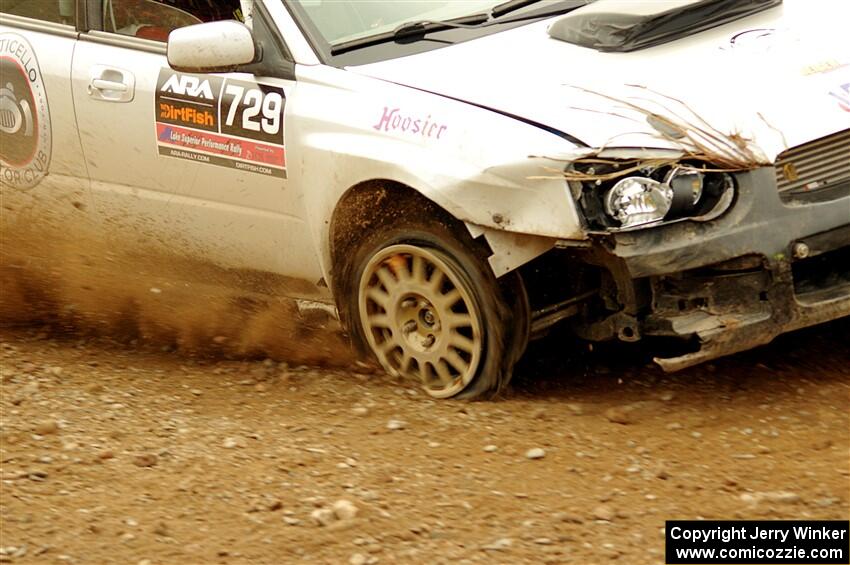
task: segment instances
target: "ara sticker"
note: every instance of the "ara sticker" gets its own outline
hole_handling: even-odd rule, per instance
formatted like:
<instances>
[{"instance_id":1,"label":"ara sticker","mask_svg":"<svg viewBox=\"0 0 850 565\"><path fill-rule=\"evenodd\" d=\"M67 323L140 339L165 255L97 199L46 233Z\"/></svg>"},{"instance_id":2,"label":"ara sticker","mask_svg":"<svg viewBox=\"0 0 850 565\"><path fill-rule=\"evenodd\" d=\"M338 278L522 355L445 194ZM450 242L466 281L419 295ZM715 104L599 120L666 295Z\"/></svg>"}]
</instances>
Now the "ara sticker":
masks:
<instances>
[{"instance_id":1,"label":"ara sticker","mask_svg":"<svg viewBox=\"0 0 850 565\"><path fill-rule=\"evenodd\" d=\"M285 96L283 89L275 86L207 75L196 75L161 69L155 98L156 112L156 132L159 155L207 163L286 179L286 160L284 142L284 118Z\"/></svg>"},{"instance_id":2,"label":"ara sticker","mask_svg":"<svg viewBox=\"0 0 850 565\"><path fill-rule=\"evenodd\" d=\"M47 175L51 156L52 140L49 107L43 78L33 48L24 37L10 33L0 33L0 183L19 189L28 189L37 185Z\"/></svg>"},{"instance_id":3,"label":"ara sticker","mask_svg":"<svg viewBox=\"0 0 850 565\"><path fill-rule=\"evenodd\" d=\"M842 85L838 88L830 93L830 95L837 99L840 107L846 112L850 112L850 83Z\"/></svg>"}]
</instances>

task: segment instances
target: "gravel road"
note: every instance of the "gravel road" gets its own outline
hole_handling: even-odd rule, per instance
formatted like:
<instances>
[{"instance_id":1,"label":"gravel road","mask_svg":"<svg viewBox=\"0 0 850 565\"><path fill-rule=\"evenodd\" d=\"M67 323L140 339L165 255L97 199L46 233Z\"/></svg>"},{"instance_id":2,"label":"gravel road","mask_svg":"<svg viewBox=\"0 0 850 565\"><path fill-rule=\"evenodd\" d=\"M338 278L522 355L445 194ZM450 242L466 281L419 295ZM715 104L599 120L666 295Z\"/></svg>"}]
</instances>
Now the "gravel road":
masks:
<instances>
[{"instance_id":1,"label":"gravel road","mask_svg":"<svg viewBox=\"0 0 850 565\"><path fill-rule=\"evenodd\" d=\"M429 400L413 386L368 371L300 367L269 360L246 361L206 358L29 328L0 330L2 433L2 536L0 563L281 563L285 562L368 563L662 563L664 519L807 518L847 519L850 514L850 323L842 321L781 338L770 346L669 376L650 366L639 350L614 348L558 359L555 339L533 347L510 392L499 401L470 403Z\"/></svg>"}]
</instances>

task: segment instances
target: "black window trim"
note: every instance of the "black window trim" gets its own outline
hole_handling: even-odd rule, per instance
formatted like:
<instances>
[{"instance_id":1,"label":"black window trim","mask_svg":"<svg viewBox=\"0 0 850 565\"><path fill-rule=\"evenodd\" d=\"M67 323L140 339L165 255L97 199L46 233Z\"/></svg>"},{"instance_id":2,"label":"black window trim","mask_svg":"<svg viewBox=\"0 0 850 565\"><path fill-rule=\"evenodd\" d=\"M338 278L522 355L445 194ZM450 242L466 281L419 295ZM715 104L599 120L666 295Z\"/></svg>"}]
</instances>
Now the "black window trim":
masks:
<instances>
[{"instance_id":1,"label":"black window trim","mask_svg":"<svg viewBox=\"0 0 850 565\"><path fill-rule=\"evenodd\" d=\"M78 26L81 32L86 32L102 28L102 14L99 3L87 0L77 0L78 12L80 16L78 20Z\"/></svg>"},{"instance_id":2,"label":"black window trim","mask_svg":"<svg viewBox=\"0 0 850 565\"><path fill-rule=\"evenodd\" d=\"M285 40L282 36L273 19L269 13L264 0L254 0L253 12L252 16L255 21L259 17L262 21L265 29L269 32L270 38L282 58L277 64L283 66L279 70L261 75L290 80L295 80L295 65L294 58L287 46ZM262 62L246 66L245 72L263 71L268 70L263 61ZM262 42L260 46L262 49Z\"/></svg>"}]
</instances>

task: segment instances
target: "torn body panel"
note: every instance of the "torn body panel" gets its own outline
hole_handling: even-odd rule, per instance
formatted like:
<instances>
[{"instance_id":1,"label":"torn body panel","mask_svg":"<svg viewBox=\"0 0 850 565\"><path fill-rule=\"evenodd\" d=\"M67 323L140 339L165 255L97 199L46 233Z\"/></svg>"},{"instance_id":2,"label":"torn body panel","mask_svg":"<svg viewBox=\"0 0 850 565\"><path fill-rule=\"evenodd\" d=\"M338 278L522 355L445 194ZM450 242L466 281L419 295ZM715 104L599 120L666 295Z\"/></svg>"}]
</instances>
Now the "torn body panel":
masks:
<instances>
[{"instance_id":1,"label":"torn body panel","mask_svg":"<svg viewBox=\"0 0 850 565\"><path fill-rule=\"evenodd\" d=\"M301 139L299 158L289 163L290 180L317 189L304 191L304 205L326 274L330 277L331 253L328 226L339 203L348 189L373 181L388 181L414 189L458 219L485 229L526 235L518 245L535 236L544 241L560 238L582 239L586 236L566 183L560 178L529 179L552 167L563 166L556 160L528 156L554 154L576 147L557 135L483 109L401 86L384 84L331 67L298 67L300 95L291 105L293 117L288 134ZM499 263L505 273L517 264L512 260ZM501 240L493 245L508 251L508 240Z\"/></svg>"},{"instance_id":2,"label":"torn body panel","mask_svg":"<svg viewBox=\"0 0 850 565\"><path fill-rule=\"evenodd\" d=\"M474 239L483 235L492 253L488 259L490 265L495 275L500 277L514 270L550 250L555 246L557 239L490 229L468 224L466 225Z\"/></svg>"},{"instance_id":3,"label":"torn body panel","mask_svg":"<svg viewBox=\"0 0 850 565\"><path fill-rule=\"evenodd\" d=\"M634 288L637 292L629 297L620 291L613 302L617 304L608 314L579 325L580 333L595 340L617 337L615 318L620 322L624 314L632 317L642 337L678 338L689 344L689 351L678 357L656 360L667 371L677 370L714 358L766 344L779 334L850 315L850 183L845 182L828 200L789 205L783 201L776 187L776 170L764 167L735 175L737 190L735 205L724 215L708 223L680 222L640 231L596 234L592 238L598 264L604 265L619 288Z\"/></svg>"}]
</instances>

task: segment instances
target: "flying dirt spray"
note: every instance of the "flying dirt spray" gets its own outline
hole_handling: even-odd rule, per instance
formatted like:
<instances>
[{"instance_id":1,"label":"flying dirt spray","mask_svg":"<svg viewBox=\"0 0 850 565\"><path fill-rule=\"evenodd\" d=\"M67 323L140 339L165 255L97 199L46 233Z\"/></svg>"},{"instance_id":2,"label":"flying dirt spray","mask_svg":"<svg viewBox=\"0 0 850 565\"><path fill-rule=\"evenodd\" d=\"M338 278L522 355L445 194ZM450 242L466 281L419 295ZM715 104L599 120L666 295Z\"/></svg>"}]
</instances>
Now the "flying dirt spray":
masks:
<instances>
[{"instance_id":1,"label":"flying dirt spray","mask_svg":"<svg viewBox=\"0 0 850 565\"><path fill-rule=\"evenodd\" d=\"M190 355L271 359L314 365L350 367L356 359L339 323L329 310L280 297L273 282L259 281L256 274L223 270L194 259L154 251L141 240L136 245L116 244L80 210L63 215L55 211L72 207L68 202L39 202L29 206L11 206L6 198L0 225L0 325L43 324L56 331L105 336L121 340L166 346Z\"/></svg>"}]
</instances>

